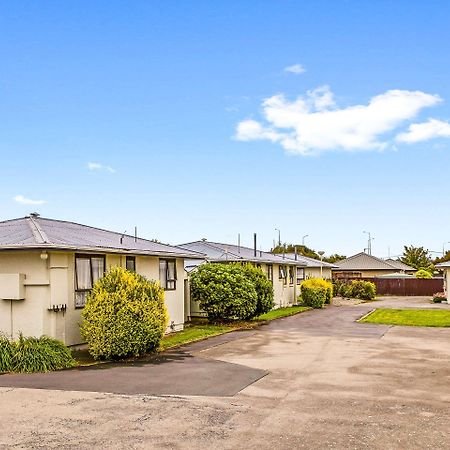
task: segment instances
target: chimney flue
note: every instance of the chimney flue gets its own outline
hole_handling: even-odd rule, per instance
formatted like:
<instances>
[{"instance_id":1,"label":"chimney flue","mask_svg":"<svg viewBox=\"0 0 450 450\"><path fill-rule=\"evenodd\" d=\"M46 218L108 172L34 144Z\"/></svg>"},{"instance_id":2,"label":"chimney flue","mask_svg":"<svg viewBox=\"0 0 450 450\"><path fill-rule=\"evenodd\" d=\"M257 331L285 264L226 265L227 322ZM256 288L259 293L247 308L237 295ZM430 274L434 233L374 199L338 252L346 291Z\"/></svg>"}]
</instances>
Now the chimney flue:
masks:
<instances>
[{"instance_id":1,"label":"chimney flue","mask_svg":"<svg viewBox=\"0 0 450 450\"><path fill-rule=\"evenodd\" d=\"M257 235L258 234L254 233L254 255L256 258L257 254Z\"/></svg>"}]
</instances>

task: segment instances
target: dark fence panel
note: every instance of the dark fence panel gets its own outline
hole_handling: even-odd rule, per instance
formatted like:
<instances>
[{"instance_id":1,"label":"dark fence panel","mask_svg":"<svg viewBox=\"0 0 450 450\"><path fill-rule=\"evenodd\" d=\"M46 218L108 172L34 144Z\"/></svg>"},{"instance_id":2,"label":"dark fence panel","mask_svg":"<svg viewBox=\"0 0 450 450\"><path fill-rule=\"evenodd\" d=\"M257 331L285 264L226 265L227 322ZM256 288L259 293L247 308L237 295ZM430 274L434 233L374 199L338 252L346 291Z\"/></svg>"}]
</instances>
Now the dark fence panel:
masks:
<instances>
[{"instance_id":1,"label":"dark fence panel","mask_svg":"<svg viewBox=\"0 0 450 450\"><path fill-rule=\"evenodd\" d=\"M376 286L377 295L409 296L430 296L438 292L444 292L444 283L443 278L424 279L412 278L371 278L365 277L363 278L354 278L360 280L372 281Z\"/></svg>"}]
</instances>

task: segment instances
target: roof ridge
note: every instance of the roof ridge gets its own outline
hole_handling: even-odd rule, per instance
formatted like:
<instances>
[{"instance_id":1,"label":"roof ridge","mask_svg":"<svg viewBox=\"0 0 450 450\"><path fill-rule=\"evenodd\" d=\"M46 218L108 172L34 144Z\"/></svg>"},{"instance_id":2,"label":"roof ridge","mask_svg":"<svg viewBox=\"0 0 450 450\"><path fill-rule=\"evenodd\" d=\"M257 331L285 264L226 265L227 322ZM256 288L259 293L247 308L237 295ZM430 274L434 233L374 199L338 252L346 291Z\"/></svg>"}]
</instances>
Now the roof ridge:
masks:
<instances>
[{"instance_id":1,"label":"roof ridge","mask_svg":"<svg viewBox=\"0 0 450 450\"><path fill-rule=\"evenodd\" d=\"M36 243L41 244L49 244L50 242L49 238L48 237L35 218L31 214L30 216L26 218L27 222L36 241Z\"/></svg>"},{"instance_id":2,"label":"roof ridge","mask_svg":"<svg viewBox=\"0 0 450 450\"><path fill-rule=\"evenodd\" d=\"M198 241L196 242L201 242L206 245L214 249L222 251L225 254L230 254L236 257L241 257L241 258L243 257L239 255L224 249L213 244L225 245L224 246L230 245L228 244L223 244L215 242L203 241Z\"/></svg>"},{"instance_id":3,"label":"roof ridge","mask_svg":"<svg viewBox=\"0 0 450 450\"><path fill-rule=\"evenodd\" d=\"M136 237L132 235L115 231L109 230L106 229L71 221L57 219L53 219L39 216L39 219L47 220L51 222L57 222L70 224L75 225L100 231L117 235L123 237L127 237L132 239L136 239L139 241L143 241L164 246L173 247L179 247L176 245L169 244L167 243L159 242L149 239L140 237Z\"/></svg>"}]
</instances>

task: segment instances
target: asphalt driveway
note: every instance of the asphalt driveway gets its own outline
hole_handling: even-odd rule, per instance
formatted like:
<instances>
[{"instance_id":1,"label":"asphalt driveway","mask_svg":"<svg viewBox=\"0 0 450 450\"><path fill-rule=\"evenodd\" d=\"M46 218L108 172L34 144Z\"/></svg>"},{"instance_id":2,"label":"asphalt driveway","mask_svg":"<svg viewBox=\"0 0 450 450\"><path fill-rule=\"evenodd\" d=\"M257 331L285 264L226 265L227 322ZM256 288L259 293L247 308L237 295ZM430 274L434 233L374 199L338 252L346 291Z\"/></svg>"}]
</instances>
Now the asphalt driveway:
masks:
<instances>
[{"instance_id":1,"label":"asphalt driveway","mask_svg":"<svg viewBox=\"0 0 450 450\"><path fill-rule=\"evenodd\" d=\"M354 321L371 309L372 303L353 306L332 307L319 311L312 311L273 322L256 330L199 343L184 349L191 356L175 362L162 362L179 368L197 358L211 362L235 365L267 373L232 396L212 395L165 397L142 394L122 395L100 392L79 392L44 389L21 389L10 382L8 387L0 388L0 448L82 448L107 447L112 449L131 448L151 448L290 449L295 448L318 449L446 449L450 447L450 329L435 328L393 327L371 324L359 324ZM120 368L126 371L129 378L140 373L141 367ZM181 378L168 374L172 385L184 382ZM222 377L207 381L222 383Z\"/></svg>"}]
</instances>

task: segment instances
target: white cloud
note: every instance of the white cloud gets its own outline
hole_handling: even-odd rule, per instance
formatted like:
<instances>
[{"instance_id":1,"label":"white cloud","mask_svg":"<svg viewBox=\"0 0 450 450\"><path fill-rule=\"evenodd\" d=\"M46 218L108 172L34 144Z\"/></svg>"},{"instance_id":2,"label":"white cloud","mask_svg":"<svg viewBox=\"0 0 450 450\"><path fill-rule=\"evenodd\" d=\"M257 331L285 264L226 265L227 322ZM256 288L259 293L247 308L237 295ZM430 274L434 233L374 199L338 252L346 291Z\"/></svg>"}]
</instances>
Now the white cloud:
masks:
<instances>
[{"instance_id":1,"label":"white cloud","mask_svg":"<svg viewBox=\"0 0 450 450\"><path fill-rule=\"evenodd\" d=\"M88 165L87 164L89 170L93 171L97 170L102 171L106 171L110 173L116 173L116 170L109 166L94 162L89 162Z\"/></svg>"},{"instance_id":2,"label":"white cloud","mask_svg":"<svg viewBox=\"0 0 450 450\"><path fill-rule=\"evenodd\" d=\"M284 71L289 73L296 74L296 75L304 73L307 70L300 64L296 64L289 66L285 67Z\"/></svg>"},{"instance_id":3,"label":"white cloud","mask_svg":"<svg viewBox=\"0 0 450 450\"><path fill-rule=\"evenodd\" d=\"M318 154L322 152L335 150L350 151L382 150L388 146L390 142L384 135L397 129L407 121L413 119L423 108L435 105L442 101L439 96L425 93L420 91L391 90L371 98L368 104L339 108L335 103L333 94L328 86L321 86L292 101L288 100L281 94L265 99L262 104L264 121L248 120L241 121L237 126L235 138L243 141L266 140L278 143L289 152L305 155Z\"/></svg>"},{"instance_id":4,"label":"white cloud","mask_svg":"<svg viewBox=\"0 0 450 450\"><path fill-rule=\"evenodd\" d=\"M422 123L416 123L412 124L408 127L408 131L401 133L396 136L396 140L399 142L410 143L414 143L429 140L434 138L443 137L450 137L450 123L432 118L427 121Z\"/></svg>"},{"instance_id":5,"label":"white cloud","mask_svg":"<svg viewBox=\"0 0 450 450\"><path fill-rule=\"evenodd\" d=\"M22 195L17 195L12 199L18 203L26 205L41 205L47 203L46 201L42 200L34 200L27 198Z\"/></svg>"}]
</instances>

